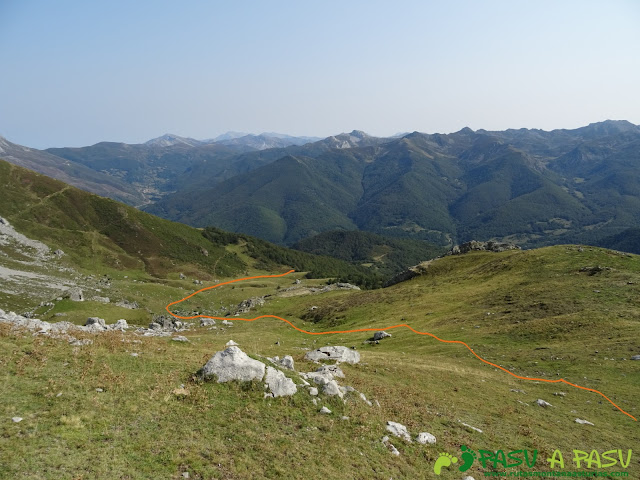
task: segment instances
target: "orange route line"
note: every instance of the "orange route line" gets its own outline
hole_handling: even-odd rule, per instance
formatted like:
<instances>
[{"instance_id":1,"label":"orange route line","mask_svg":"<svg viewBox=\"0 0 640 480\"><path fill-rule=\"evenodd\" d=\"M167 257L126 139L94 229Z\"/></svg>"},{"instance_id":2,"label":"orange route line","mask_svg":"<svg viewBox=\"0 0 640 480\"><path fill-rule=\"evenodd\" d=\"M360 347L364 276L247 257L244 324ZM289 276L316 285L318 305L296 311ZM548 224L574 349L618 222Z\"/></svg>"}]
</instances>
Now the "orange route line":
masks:
<instances>
[{"instance_id":1,"label":"orange route line","mask_svg":"<svg viewBox=\"0 0 640 480\"><path fill-rule=\"evenodd\" d=\"M399 324L383 328L367 328L319 332L310 332L296 326L290 321L284 318L273 315L262 315L250 319L244 318L233 317L232 321L245 321L250 322L264 318L272 318L280 320L286 323L299 332L311 335L322 335L344 333L349 333L366 332L384 330L389 330L404 327L416 334L429 336L443 343L458 344L464 345L474 356L484 363L499 369L512 376L518 379L551 383L563 383L584 390L596 393L604 398L621 412L628 416L636 422L636 418L621 408L600 391L591 388L583 387L562 379L553 380L538 378L520 376L515 374L501 366L497 365L482 358L470 347L465 342L457 340L444 340L431 333L418 331L407 324ZM247 280L263 278L271 278L282 277L294 272L294 269L282 274L253 276L241 278L209 286L196 291L180 300L169 303L166 307L167 312L174 317L184 320L200 318L208 318L222 320L227 320L227 317L221 317L202 315L198 315L186 317L180 316L174 313L170 309L171 306L178 304L202 292L226 285Z\"/></svg>"}]
</instances>

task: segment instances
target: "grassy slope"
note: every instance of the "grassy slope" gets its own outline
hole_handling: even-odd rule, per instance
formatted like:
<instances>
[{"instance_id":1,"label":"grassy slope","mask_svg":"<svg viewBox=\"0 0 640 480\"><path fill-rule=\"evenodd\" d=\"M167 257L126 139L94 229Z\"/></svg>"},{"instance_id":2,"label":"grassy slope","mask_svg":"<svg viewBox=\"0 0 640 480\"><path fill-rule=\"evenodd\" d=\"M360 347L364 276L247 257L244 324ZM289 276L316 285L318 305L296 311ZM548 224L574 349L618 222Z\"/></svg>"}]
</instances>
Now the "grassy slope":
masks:
<instances>
[{"instance_id":1,"label":"grassy slope","mask_svg":"<svg viewBox=\"0 0 640 480\"><path fill-rule=\"evenodd\" d=\"M476 360L463 346L446 344L399 329L377 346L363 346L367 333L308 337L271 318L250 323L238 322L226 332L201 330L189 332L190 344L116 334L98 337L93 345L75 349L62 342L2 332L0 346L2 369L2 417L22 416L22 423L0 423L0 465L8 478L176 478L185 470L194 478L433 478L433 462L441 451L459 455L461 444L488 450L539 449L538 470L547 470L545 459L558 447L569 461L572 450L635 448L640 442L638 425L595 394L568 387L517 380ZM426 275L384 290L333 293L323 296L272 299L257 313L282 315L309 330L381 327L405 322L444 338L465 340L478 354L521 375L565 379L602 391L631 414L640 417L636 400L640 391L640 363L627 360L640 352L638 313L640 258L600 249L559 246L539 250L472 254L436 260ZM362 355L362 364L342 367L347 377L340 384L351 385L382 404L378 409L350 399L346 404L323 397L316 408L304 391L291 398L263 400L261 385L223 385L192 382L191 375L232 337L251 355L293 355L299 372L316 368L303 362L303 349L328 343L357 346ZM180 307L226 303L291 284L292 276L279 279L261 279L218 289L199 295ZM392 439L403 455L394 458L380 444L386 420L400 421L414 433L428 430L439 439L435 446L422 446ZM168 285L162 293L166 302L179 298L180 289ZM628 470L631 479L640 475L636 451ZM611 268L592 275L579 269L595 265ZM183 383L190 394L182 399L171 392ZM534 405L538 397L555 405L547 410ZM458 479L463 475L452 469L439 478ZM316 411L325 404L335 412L325 417ZM595 423L594 427L575 424L577 416ZM483 478L477 462L467 474ZM484 430L482 434L464 427L459 420ZM552 396L556 391L566 391L566 397Z\"/></svg>"}]
</instances>

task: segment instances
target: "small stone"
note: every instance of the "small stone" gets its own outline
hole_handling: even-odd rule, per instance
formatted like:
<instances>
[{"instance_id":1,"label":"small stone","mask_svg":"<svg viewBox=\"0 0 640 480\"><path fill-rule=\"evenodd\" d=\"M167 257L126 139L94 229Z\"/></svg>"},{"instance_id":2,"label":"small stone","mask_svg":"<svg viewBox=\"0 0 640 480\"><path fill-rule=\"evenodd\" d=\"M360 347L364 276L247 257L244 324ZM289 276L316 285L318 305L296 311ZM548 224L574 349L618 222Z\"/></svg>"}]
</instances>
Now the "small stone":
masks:
<instances>
[{"instance_id":1,"label":"small stone","mask_svg":"<svg viewBox=\"0 0 640 480\"><path fill-rule=\"evenodd\" d=\"M181 342L189 342L188 338L184 336L176 336L172 338L172 341Z\"/></svg>"},{"instance_id":2,"label":"small stone","mask_svg":"<svg viewBox=\"0 0 640 480\"><path fill-rule=\"evenodd\" d=\"M635 355L631 357L631 360L640 360L640 355Z\"/></svg>"},{"instance_id":3,"label":"small stone","mask_svg":"<svg viewBox=\"0 0 640 480\"><path fill-rule=\"evenodd\" d=\"M340 418L344 421L348 421L349 419L349 417L347 416L343 416Z\"/></svg>"},{"instance_id":4,"label":"small stone","mask_svg":"<svg viewBox=\"0 0 640 480\"><path fill-rule=\"evenodd\" d=\"M374 406L373 405L371 401L369 401L363 393L359 393L360 398L370 407Z\"/></svg>"},{"instance_id":5,"label":"small stone","mask_svg":"<svg viewBox=\"0 0 640 480\"><path fill-rule=\"evenodd\" d=\"M374 333L373 338L374 341L377 341L393 336L384 331L378 331Z\"/></svg>"},{"instance_id":6,"label":"small stone","mask_svg":"<svg viewBox=\"0 0 640 480\"><path fill-rule=\"evenodd\" d=\"M58 392L60 393L56 394L56 397L61 397L62 396L62 392Z\"/></svg>"},{"instance_id":7,"label":"small stone","mask_svg":"<svg viewBox=\"0 0 640 480\"><path fill-rule=\"evenodd\" d=\"M183 472L182 475L183 478L188 479L190 478L190 476L189 472Z\"/></svg>"},{"instance_id":8,"label":"small stone","mask_svg":"<svg viewBox=\"0 0 640 480\"><path fill-rule=\"evenodd\" d=\"M332 413L330 409L329 409L325 406L323 406L320 411L320 413L325 414L330 414Z\"/></svg>"},{"instance_id":9,"label":"small stone","mask_svg":"<svg viewBox=\"0 0 640 480\"><path fill-rule=\"evenodd\" d=\"M129 354L133 357L138 357L139 355L139 354L134 352L134 353Z\"/></svg>"},{"instance_id":10,"label":"small stone","mask_svg":"<svg viewBox=\"0 0 640 480\"><path fill-rule=\"evenodd\" d=\"M103 393L101 392L105 391L101 388L96 388L95 391L99 393Z\"/></svg>"},{"instance_id":11,"label":"small stone","mask_svg":"<svg viewBox=\"0 0 640 480\"><path fill-rule=\"evenodd\" d=\"M313 387L309 389L309 394L312 396L317 396L319 392L317 391L319 390L315 387Z\"/></svg>"},{"instance_id":12,"label":"small stone","mask_svg":"<svg viewBox=\"0 0 640 480\"><path fill-rule=\"evenodd\" d=\"M540 406L545 408L553 406L551 404L541 399L538 399L536 403Z\"/></svg>"},{"instance_id":13,"label":"small stone","mask_svg":"<svg viewBox=\"0 0 640 480\"><path fill-rule=\"evenodd\" d=\"M433 435L427 432L420 432L416 437L416 441L421 444L435 444L436 442L436 437Z\"/></svg>"},{"instance_id":14,"label":"small stone","mask_svg":"<svg viewBox=\"0 0 640 480\"><path fill-rule=\"evenodd\" d=\"M15 416L17 417L12 417L12 421L15 423L18 423L22 421L23 419L24 418L20 417Z\"/></svg>"},{"instance_id":15,"label":"small stone","mask_svg":"<svg viewBox=\"0 0 640 480\"><path fill-rule=\"evenodd\" d=\"M566 393L564 392L556 392L552 395L557 396L565 397L566 395Z\"/></svg>"},{"instance_id":16,"label":"small stone","mask_svg":"<svg viewBox=\"0 0 640 480\"><path fill-rule=\"evenodd\" d=\"M581 419L577 418L575 420L576 423L585 425L589 425L593 426L594 424L586 420Z\"/></svg>"},{"instance_id":17,"label":"small stone","mask_svg":"<svg viewBox=\"0 0 640 480\"><path fill-rule=\"evenodd\" d=\"M407 430L406 426L396 422L391 421L387 421L386 429L393 435L402 438L408 442L411 442L411 438Z\"/></svg>"}]
</instances>

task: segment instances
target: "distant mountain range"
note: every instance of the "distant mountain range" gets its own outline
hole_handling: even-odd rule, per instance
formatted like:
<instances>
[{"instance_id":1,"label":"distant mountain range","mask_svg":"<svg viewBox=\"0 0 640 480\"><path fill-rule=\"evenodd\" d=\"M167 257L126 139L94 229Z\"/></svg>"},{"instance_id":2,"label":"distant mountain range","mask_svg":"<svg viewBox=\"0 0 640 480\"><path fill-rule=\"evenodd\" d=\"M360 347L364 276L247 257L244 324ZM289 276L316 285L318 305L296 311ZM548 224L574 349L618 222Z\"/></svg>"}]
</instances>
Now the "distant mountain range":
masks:
<instances>
[{"instance_id":1,"label":"distant mountain range","mask_svg":"<svg viewBox=\"0 0 640 480\"><path fill-rule=\"evenodd\" d=\"M450 134L409 133L400 137L380 138L356 131L320 139L273 134L247 135L233 133L203 141L168 134L140 145L104 142L90 147L35 150L2 142L0 158L40 171L90 191L122 200L164 217L200 227L211 225L289 245L323 232L339 230L372 232L387 236L415 238L445 245L473 239L513 241L527 247L570 242L595 243L640 225L640 127L626 121L607 121L572 130L511 129L499 132L466 129Z\"/></svg>"}]
</instances>

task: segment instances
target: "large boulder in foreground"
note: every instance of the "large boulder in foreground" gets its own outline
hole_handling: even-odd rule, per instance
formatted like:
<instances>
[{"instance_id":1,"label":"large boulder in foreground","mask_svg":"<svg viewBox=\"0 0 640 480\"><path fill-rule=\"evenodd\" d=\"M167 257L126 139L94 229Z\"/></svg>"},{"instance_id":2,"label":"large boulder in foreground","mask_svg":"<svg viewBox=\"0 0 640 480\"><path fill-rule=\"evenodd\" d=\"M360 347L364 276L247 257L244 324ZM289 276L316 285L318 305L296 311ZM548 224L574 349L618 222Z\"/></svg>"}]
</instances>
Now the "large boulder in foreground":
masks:
<instances>
[{"instance_id":1,"label":"large boulder in foreground","mask_svg":"<svg viewBox=\"0 0 640 480\"><path fill-rule=\"evenodd\" d=\"M325 346L306 353L305 358L312 361L333 360L346 363L355 364L360 361L360 355L358 351L342 346Z\"/></svg>"},{"instance_id":2,"label":"large boulder in foreground","mask_svg":"<svg viewBox=\"0 0 640 480\"><path fill-rule=\"evenodd\" d=\"M265 374L265 364L251 358L246 354L237 346L231 346L222 351L218 352L205 364L200 373L203 379L213 378L216 375L218 384L234 380L246 381L257 380L262 380Z\"/></svg>"}]
</instances>

